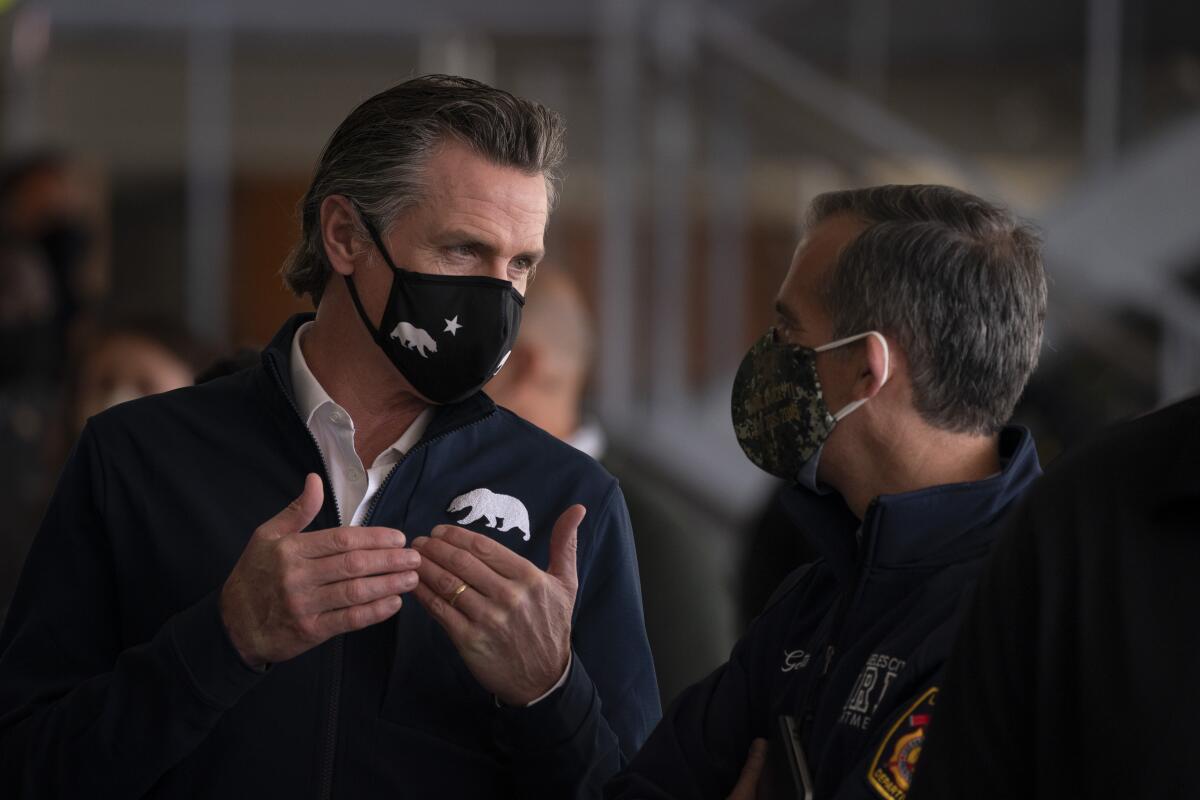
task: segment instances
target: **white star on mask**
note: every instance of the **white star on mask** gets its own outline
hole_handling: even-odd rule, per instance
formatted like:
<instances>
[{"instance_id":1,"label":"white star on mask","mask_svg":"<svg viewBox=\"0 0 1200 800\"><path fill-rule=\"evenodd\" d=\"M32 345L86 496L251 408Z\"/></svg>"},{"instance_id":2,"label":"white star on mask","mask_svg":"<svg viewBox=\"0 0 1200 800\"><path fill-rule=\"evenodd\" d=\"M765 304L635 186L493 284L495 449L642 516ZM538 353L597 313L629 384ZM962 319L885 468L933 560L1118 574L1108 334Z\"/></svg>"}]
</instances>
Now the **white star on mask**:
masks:
<instances>
[{"instance_id":1,"label":"white star on mask","mask_svg":"<svg viewBox=\"0 0 1200 800\"><path fill-rule=\"evenodd\" d=\"M445 319L446 327L443 332L447 332L452 335L456 335L457 330L461 329L463 326L458 323L458 317L456 316L452 319Z\"/></svg>"}]
</instances>

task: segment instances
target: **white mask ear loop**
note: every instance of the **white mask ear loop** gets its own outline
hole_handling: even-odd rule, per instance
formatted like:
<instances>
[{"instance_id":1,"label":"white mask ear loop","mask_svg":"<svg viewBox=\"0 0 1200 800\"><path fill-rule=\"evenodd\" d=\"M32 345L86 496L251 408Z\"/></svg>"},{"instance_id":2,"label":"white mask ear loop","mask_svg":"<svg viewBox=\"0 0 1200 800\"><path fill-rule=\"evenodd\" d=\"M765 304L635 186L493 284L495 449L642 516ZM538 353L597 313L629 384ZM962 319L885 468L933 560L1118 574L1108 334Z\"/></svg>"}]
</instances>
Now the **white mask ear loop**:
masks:
<instances>
[{"instance_id":1,"label":"white mask ear loop","mask_svg":"<svg viewBox=\"0 0 1200 800\"><path fill-rule=\"evenodd\" d=\"M838 340L814 349L817 353L829 351L871 336L876 337L883 347L884 359L884 375L879 388L885 385L890 377L890 353L886 338L880 333L876 331L871 331ZM850 403L832 415L836 424L867 402L867 397Z\"/></svg>"}]
</instances>

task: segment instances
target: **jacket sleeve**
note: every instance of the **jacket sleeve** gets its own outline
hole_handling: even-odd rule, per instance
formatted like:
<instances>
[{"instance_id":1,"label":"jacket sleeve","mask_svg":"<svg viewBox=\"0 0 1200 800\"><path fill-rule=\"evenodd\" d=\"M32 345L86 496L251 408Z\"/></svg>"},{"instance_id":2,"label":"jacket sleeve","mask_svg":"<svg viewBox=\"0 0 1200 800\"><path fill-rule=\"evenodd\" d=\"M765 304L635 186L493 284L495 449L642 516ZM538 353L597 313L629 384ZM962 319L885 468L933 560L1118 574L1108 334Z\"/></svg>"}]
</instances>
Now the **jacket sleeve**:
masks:
<instances>
[{"instance_id":1,"label":"jacket sleeve","mask_svg":"<svg viewBox=\"0 0 1200 800\"><path fill-rule=\"evenodd\" d=\"M684 691L672 705L641 751L623 772L606 786L605 797L611 800L621 799L657 800L725 797L735 784L748 754L752 736L750 682L748 671L735 650L734 657L704 680Z\"/></svg>"},{"instance_id":2,"label":"jacket sleeve","mask_svg":"<svg viewBox=\"0 0 1200 800\"><path fill-rule=\"evenodd\" d=\"M572 662L566 683L546 698L526 709L503 708L496 717L495 742L512 762L517 797L599 797L604 782L623 767L644 741L661 715L657 685L643 617L638 571L629 517L620 490L614 481L591 527L581 531L579 555L580 587L575 606Z\"/></svg>"},{"instance_id":3,"label":"jacket sleeve","mask_svg":"<svg viewBox=\"0 0 1200 800\"><path fill-rule=\"evenodd\" d=\"M222 716L261 675L242 664L226 635L218 610L216 591L170 618L150 641L126 644L122 639L118 602L120 592L109 538L121 533L108 527L105 517L106 470L92 425L85 430L65 469L25 565L14 600L0 636L0 796L11 798L138 797L150 790L159 777L195 749Z\"/></svg>"},{"instance_id":4,"label":"jacket sleeve","mask_svg":"<svg viewBox=\"0 0 1200 800\"><path fill-rule=\"evenodd\" d=\"M752 739L767 736L764 685L769 674L762 649L765 642L772 641L773 615L770 609L760 616L734 648L728 661L703 680L684 691L674 702L639 754L606 788L605 797L610 799L647 800L691 800L695 798L725 798L737 781L747 758Z\"/></svg>"}]
</instances>

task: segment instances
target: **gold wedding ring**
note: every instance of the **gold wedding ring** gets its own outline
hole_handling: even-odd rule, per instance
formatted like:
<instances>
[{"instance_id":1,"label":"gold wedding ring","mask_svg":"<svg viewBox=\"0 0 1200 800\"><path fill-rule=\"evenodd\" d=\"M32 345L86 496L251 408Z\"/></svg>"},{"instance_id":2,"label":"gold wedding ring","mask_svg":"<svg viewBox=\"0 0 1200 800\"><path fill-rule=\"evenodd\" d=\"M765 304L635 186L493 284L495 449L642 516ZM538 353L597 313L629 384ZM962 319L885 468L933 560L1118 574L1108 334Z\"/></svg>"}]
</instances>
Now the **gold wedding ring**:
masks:
<instances>
[{"instance_id":1,"label":"gold wedding ring","mask_svg":"<svg viewBox=\"0 0 1200 800\"><path fill-rule=\"evenodd\" d=\"M453 592L449 598L449 603L451 607L454 607L456 602L461 594L468 588L468 585L464 582Z\"/></svg>"}]
</instances>

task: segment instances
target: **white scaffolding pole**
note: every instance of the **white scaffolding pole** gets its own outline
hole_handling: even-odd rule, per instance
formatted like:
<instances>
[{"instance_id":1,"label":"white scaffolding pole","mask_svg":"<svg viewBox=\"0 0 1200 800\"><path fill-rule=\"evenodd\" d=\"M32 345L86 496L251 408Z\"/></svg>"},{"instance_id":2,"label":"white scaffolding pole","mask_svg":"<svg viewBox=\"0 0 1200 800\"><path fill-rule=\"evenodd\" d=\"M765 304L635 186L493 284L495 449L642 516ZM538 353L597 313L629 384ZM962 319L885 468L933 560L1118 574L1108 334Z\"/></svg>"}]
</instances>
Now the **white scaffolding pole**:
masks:
<instances>
[{"instance_id":1,"label":"white scaffolding pole","mask_svg":"<svg viewBox=\"0 0 1200 800\"><path fill-rule=\"evenodd\" d=\"M215 1L198 5L187 35L187 114L185 308L189 328L196 335L216 343L225 343L230 335L229 295L230 217L232 157L231 127L232 123L232 37L225 3Z\"/></svg>"},{"instance_id":2,"label":"white scaffolding pole","mask_svg":"<svg viewBox=\"0 0 1200 800\"><path fill-rule=\"evenodd\" d=\"M599 77L603 126L603 204L598 278L599 319L602 344L599 363L599 402L601 414L613 421L628 413L633 403L634 332L635 316L633 307L636 208L635 197L635 165L637 153L638 88L637 73L637 25L640 7L640 0L605 0L601 3Z\"/></svg>"}]
</instances>

